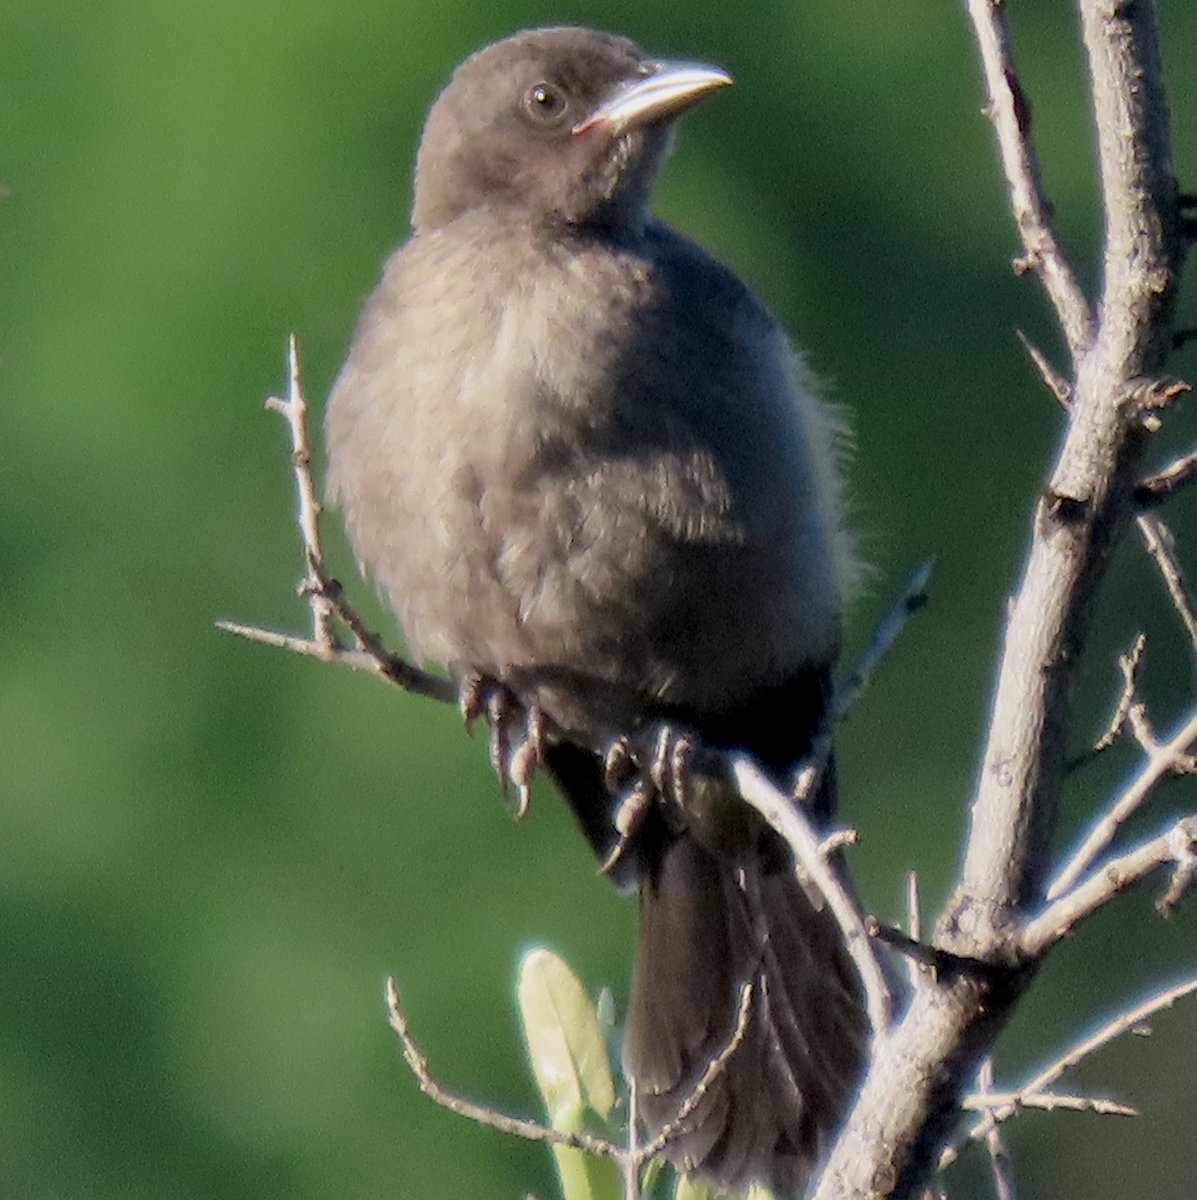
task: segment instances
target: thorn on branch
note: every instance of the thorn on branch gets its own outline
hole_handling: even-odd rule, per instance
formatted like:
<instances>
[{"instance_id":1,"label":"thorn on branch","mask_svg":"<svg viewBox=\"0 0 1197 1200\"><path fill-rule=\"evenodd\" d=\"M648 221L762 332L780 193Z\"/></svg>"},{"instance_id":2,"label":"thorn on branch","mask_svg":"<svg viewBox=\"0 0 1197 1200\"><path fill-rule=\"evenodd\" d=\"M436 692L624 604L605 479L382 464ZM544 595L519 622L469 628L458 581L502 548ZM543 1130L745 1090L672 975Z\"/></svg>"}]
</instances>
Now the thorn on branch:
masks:
<instances>
[{"instance_id":1,"label":"thorn on branch","mask_svg":"<svg viewBox=\"0 0 1197 1200\"><path fill-rule=\"evenodd\" d=\"M1033 362L1046 386L1065 411L1070 410L1073 390L1072 385L1055 368L1040 349L1028 339L1020 329L1015 331L1024 349Z\"/></svg>"},{"instance_id":2,"label":"thorn on branch","mask_svg":"<svg viewBox=\"0 0 1197 1200\"><path fill-rule=\"evenodd\" d=\"M869 916L865 918L865 929L870 937L891 947L925 970L938 981L960 975L987 976L1010 968L990 964L978 959L963 957L917 940L895 927L881 923L875 917Z\"/></svg>"}]
</instances>

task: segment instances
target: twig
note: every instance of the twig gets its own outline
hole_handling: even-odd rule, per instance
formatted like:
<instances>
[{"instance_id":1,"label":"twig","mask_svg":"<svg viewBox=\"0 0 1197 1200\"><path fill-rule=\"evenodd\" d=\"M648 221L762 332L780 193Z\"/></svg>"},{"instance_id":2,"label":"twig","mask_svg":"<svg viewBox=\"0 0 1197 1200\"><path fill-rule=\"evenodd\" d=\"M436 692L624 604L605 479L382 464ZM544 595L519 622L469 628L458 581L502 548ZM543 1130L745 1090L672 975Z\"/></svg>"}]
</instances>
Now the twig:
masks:
<instances>
[{"instance_id":1,"label":"twig","mask_svg":"<svg viewBox=\"0 0 1197 1200\"><path fill-rule=\"evenodd\" d=\"M922 937L922 922L917 871L911 870L907 874L907 932L912 943L920 945ZM918 987L922 981L925 970L915 957L909 957L908 962L909 979L912 988Z\"/></svg>"},{"instance_id":2,"label":"twig","mask_svg":"<svg viewBox=\"0 0 1197 1200\"><path fill-rule=\"evenodd\" d=\"M1170 530L1156 514L1144 513L1138 516L1137 525L1146 549L1158 568L1178 616L1188 633L1192 647L1197 653L1197 609L1174 550L1174 543Z\"/></svg>"},{"instance_id":3,"label":"twig","mask_svg":"<svg viewBox=\"0 0 1197 1200\"><path fill-rule=\"evenodd\" d=\"M1169 498L1177 491L1197 478L1197 449L1178 458L1166 467L1140 482L1135 489L1135 497L1138 504L1144 508L1157 506Z\"/></svg>"},{"instance_id":4,"label":"twig","mask_svg":"<svg viewBox=\"0 0 1197 1200\"><path fill-rule=\"evenodd\" d=\"M728 756L727 767L739 793L784 839L794 853L799 864L825 898L839 925L848 951L856 966L865 989L868 1015L876 1038L884 1037L889 1027L891 998L888 985L869 938L864 920L854 901L820 852L820 840L798 805L772 782L750 756L739 752Z\"/></svg>"},{"instance_id":5,"label":"twig","mask_svg":"<svg viewBox=\"0 0 1197 1200\"><path fill-rule=\"evenodd\" d=\"M1171 840L1171 850L1174 867L1168 888L1156 903L1155 907L1161 916L1167 917L1173 908L1177 905L1197 874L1197 855L1191 830L1175 827L1168 836Z\"/></svg>"},{"instance_id":6,"label":"twig","mask_svg":"<svg viewBox=\"0 0 1197 1200\"><path fill-rule=\"evenodd\" d=\"M385 987L386 1003L390 1026L399 1039L404 1058L423 1092L439 1105L471 1121L523 1139L582 1150L624 1164L625 1152L613 1143L585 1132L568 1133L550 1128L525 1118L515 1117L453 1095L441 1086L431 1074L427 1058L415 1043L402 1010L394 978L388 978Z\"/></svg>"},{"instance_id":7,"label":"twig","mask_svg":"<svg viewBox=\"0 0 1197 1200\"><path fill-rule=\"evenodd\" d=\"M1020 1109L1034 1109L1049 1111L1091 1112L1100 1115L1137 1116L1139 1111L1128 1105L1102 1098L1046 1092L1013 1091L997 1092L991 1090L978 1092L963 1098L960 1106L966 1111L989 1113L999 1112L1008 1113L1006 1119Z\"/></svg>"},{"instance_id":8,"label":"twig","mask_svg":"<svg viewBox=\"0 0 1197 1200\"><path fill-rule=\"evenodd\" d=\"M749 1022L754 993L753 983L745 982L741 988L735 1027L725 1046L712 1058L689 1094L679 1107L677 1112L650 1141L632 1151L634 1164L638 1167L663 1151L671 1140L684 1130L685 1123L692 1114L711 1085L722 1072L729 1060L743 1042Z\"/></svg>"},{"instance_id":9,"label":"twig","mask_svg":"<svg viewBox=\"0 0 1197 1200\"><path fill-rule=\"evenodd\" d=\"M1197 737L1197 712L1194 712L1171 739L1161 744L1147 737L1141 720L1138 732L1147 759L1138 774L1099 820L1067 863L1060 871L1047 889L1046 898L1050 901L1065 895L1091 866L1097 857L1110 843L1126 820L1146 802L1163 780L1170 776L1190 773L1193 768L1193 757L1189 752Z\"/></svg>"},{"instance_id":10,"label":"twig","mask_svg":"<svg viewBox=\"0 0 1197 1200\"><path fill-rule=\"evenodd\" d=\"M941 1169L955 1157L964 1141L983 1138L992 1126L1013 1117L1022 1107L1066 1108L1073 1107L1059 1096L1048 1102L1049 1089L1066 1071L1123 1033L1138 1026L1148 1017L1171 1006L1179 1000L1197 990L1197 976L1169 988L1110 1020L1093 1034L1076 1043L1015 1092L1007 1104L989 1108L983 1118L969 1129L963 1138L945 1151L940 1162ZM1134 1110L1127 1110L1122 1106L1100 1109L1095 1105L1109 1106L1112 1102L1086 1101L1085 1107L1092 1111L1109 1111L1121 1115L1134 1115Z\"/></svg>"},{"instance_id":11,"label":"twig","mask_svg":"<svg viewBox=\"0 0 1197 1200\"><path fill-rule=\"evenodd\" d=\"M1016 1200L1012 1174L1012 1168L999 1124L995 1122L985 1136L997 1200ZM978 1074L978 1087L982 1099L988 1099L993 1085L993 1058L987 1055L982 1062Z\"/></svg>"},{"instance_id":12,"label":"twig","mask_svg":"<svg viewBox=\"0 0 1197 1200\"><path fill-rule=\"evenodd\" d=\"M1092 748L1094 753L1099 753L1113 745L1125 724L1135 701L1137 686L1137 675L1146 643L1145 635L1138 634L1128 653L1119 656L1118 662L1119 670L1123 678L1123 686L1113 714L1107 728Z\"/></svg>"},{"instance_id":13,"label":"twig","mask_svg":"<svg viewBox=\"0 0 1197 1200\"><path fill-rule=\"evenodd\" d=\"M986 111L996 131L1004 171L1009 186L1011 207L1026 255L1016 263L1016 269L1034 269L1053 303L1074 363L1089 347L1093 338L1093 316L1088 303L1058 245L1050 217L1050 206L1043 194L1039 166L1030 135L1030 108L1015 71L1003 6L993 0L968 0L968 9L977 38L989 100Z\"/></svg>"},{"instance_id":14,"label":"twig","mask_svg":"<svg viewBox=\"0 0 1197 1200\"><path fill-rule=\"evenodd\" d=\"M370 629L344 597L341 587L327 572L320 529L322 509L312 475L312 451L306 424L307 406L302 390L296 338L290 337L288 346L289 385L287 398L269 397L266 408L285 417L291 432L292 458L298 502L298 519L306 572L298 593L307 598L312 618L312 635L305 638L229 621L216 622L220 629L250 640L328 662L337 662L375 675L414 693L455 704L458 690L450 680L428 673L386 649L380 636ZM343 647L335 630L338 619L354 636L354 648Z\"/></svg>"},{"instance_id":15,"label":"twig","mask_svg":"<svg viewBox=\"0 0 1197 1200\"><path fill-rule=\"evenodd\" d=\"M296 338L292 334L288 340L288 397L284 399L271 396L265 403L266 408L283 416L291 431L293 467L298 501L298 521L301 534L307 573L299 591L308 597L313 619L312 640L325 651L332 652L337 646L334 625L334 607L327 595L323 575L324 557L319 523L322 507L317 496L312 475L312 454L306 427L307 404L302 391Z\"/></svg>"},{"instance_id":16,"label":"twig","mask_svg":"<svg viewBox=\"0 0 1197 1200\"><path fill-rule=\"evenodd\" d=\"M929 559L914 571L893 604L873 631L868 644L854 662L846 675L837 682L830 707L829 726L833 727L838 724L857 701L868 685L881 662L893 647L911 616L928 603L927 589L934 566L934 559Z\"/></svg>"},{"instance_id":17,"label":"twig","mask_svg":"<svg viewBox=\"0 0 1197 1200\"><path fill-rule=\"evenodd\" d=\"M1163 833L1127 853L1107 861L1078 883L1071 886L1043 911L1024 925L1017 938L1019 952L1028 958L1035 959L1122 891L1141 880L1161 865L1174 863L1184 872L1188 872L1192 854L1197 848L1197 815L1182 818ZM1180 897L1171 886L1167 898L1170 904Z\"/></svg>"}]
</instances>

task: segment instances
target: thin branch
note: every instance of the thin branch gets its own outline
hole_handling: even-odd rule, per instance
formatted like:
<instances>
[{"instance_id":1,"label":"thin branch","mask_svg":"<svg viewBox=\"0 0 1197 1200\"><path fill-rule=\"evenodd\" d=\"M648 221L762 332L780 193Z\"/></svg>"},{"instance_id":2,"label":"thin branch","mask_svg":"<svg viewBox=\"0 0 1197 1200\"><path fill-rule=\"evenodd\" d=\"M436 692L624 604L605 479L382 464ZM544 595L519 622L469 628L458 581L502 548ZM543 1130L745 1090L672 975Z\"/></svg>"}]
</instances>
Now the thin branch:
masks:
<instances>
[{"instance_id":1,"label":"thin branch","mask_svg":"<svg viewBox=\"0 0 1197 1200\"><path fill-rule=\"evenodd\" d=\"M1197 606L1187 585L1182 568L1175 554L1173 537L1166 524L1156 514L1144 513L1138 516L1137 525L1146 549L1156 565L1165 584L1174 607L1189 636L1193 649L1197 654Z\"/></svg>"},{"instance_id":2,"label":"thin branch","mask_svg":"<svg viewBox=\"0 0 1197 1200\"><path fill-rule=\"evenodd\" d=\"M345 598L342 589L327 571L320 526L322 508L312 474L312 451L306 423L307 405L302 391L296 338L290 337L288 345L288 398L268 397L264 407L283 416L291 430L292 460L298 504L297 514L306 572L298 593L307 598L312 618L312 633L309 639L239 623L220 620L216 627L246 639L370 673L414 693L448 703L456 703L458 689L450 680L428 673L386 649L380 636L370 629ZM352 633L355 645L350 649L341 644L335 628L338 620Z\"/></svg>"},{"instance_id":3,"label":"thin branch","mask_svg":"<svg viewBox=\"0 0 1197 1200\"><path fill-rule=\"evenodd\" d=\"M1043 911L1024 925L1017 938L1019 952L1031 959L1036 958L1121 892L1143 879L1160 866L1173 864L1187 872L1191 854L1197 849L1197 815L1181 819L1164 832L1133 850L1105 862L1081 881L1071 886ZM1175 903L1177 898L1169 889L1169 903Z\"/></svg>"},{"instance_id":4,"label":"thin branch","mask_svg":"<svg viewBox=\"0 0 1197 1200\"><path fill-rule=\"evenodd\" d=\"M556 1130L525 1118L515 1117L459 1097L447 1091L433 1077L426 1057L415 1043L402 1010L394 978L387 978L385 990L389 1024L399 1039L404 1058L423 1092L439 1105L474 1122L523 1139L582 1150L623 1164L625 1157L623 1149L606 1140L584 1132L568 1133Z\"/></svg>"},{"instance_id":5,"label":"thin branch","mask_svg":"<svg viewBox=\"0 0 1197 1200\"><path fill-rule=\"evenodd\" d=\"M701 1076L674 1116L665 1124L654 1138L634 1151L634 1160L637 1167L661 1153L674 1138L684 1131L686 1122L718 1076L722 1073L727 1063L742 1043L747 1031L754 993L752 982L746 982L741 988L735 1027L725 1046L708 1063Z\"/></svg>"},{"instance_id":6,"label":"thin branch","mask_svg":"<svg viewBox=\"0 0 1197 1200\"><path fill-rule=\"evenodd\" d=\"M897 640L911 616L928 603L927 589L934 566L934 559L928 559L913 572L892 605L872 632L869 643L853 663L849 671L837 683L832 700L828 724L833 728L847 714L868 686L874 674Z\"/></svg>"},{"instance_id":7,"label":"thin branch","mask_svg":"<svg viewBox=\"0 0 1197 1200\"><path fill-rule=\"evenodd\" d=\"M1165 990L1131 1009L1117 1015L1091 1035L1076 1043L1016 1091L1006 1104L989 1108L984 1117L969 1129L963 1139L946 1150L940 1166L946 1166L958 1153L960 1145L966 1140L977 1140L985 1136L994 1124L1010 1119L1023 1107L1060 1108L1073 1107L1060 1097L1055 1097L1050 1103L1046 1098L1053 1095L1049 1090L1066 1071L1125 1032L1134 1029L1149 1017L1172 1006L1179 1000L1197 991L1197 976ZM1086 1101L1084 1105L1092 1111L1108 1111L1120 1115L1135 1115L1134 1109L1127 1110L1122 1106L1107 1107L1113 1102ZM1095 1107L1099 1102L1104 1106L1101 1110Z\"/></svg>"},{"instance_id":8,"label":"thin branch","mask_svg":"<svg viewBox=\"0 0 1197 1200\"><path fill-rule=\"evenodd\" d=\"M292 460L298 501L298 520L303 544L307 574L301 586L300 593L308 596L313 620L312 640L325 651L332 652L336 646L333 605L325 593L323 574L324 557L319 523L322 507L316 493L311 466L313 457L306 427L307 404L302 391L297 342L292 334L288 340L288 395L286 399L271 396L265 403L266 408L283 416L290 428L292 444Z\"/></svg>"},{"instance_id":9,"label":"thin branch","mask_svg":"<svg viewBox=\"0 0 1197 1200\"><path fill-rule=\"evenodd\" d=\"M1015 1200L1015 1192L1009 1155L1002 1136L999 1124L995 1122L985 1137L997 1200ZM978 1072L978 1087L983 1100L989 1100L993 1082L993 1058L986 1055Z\"/></svg>"},{"instance_id":10,"label":"thin branch","mask_svg":"<svg viewBox=\"0 0 1197 1200\"><path fill-rule=\"evenodd\" d=\"M728 772L741 796L780 834L792 850L797 861L825 898L839 925L848 951L856 966L865 989L868 1015L876 1038L884 1037L889 1027L891 999L884 973L877 959L862 914L828 862L820 853L820 840L798 805L772 782L750 756L740 753L727 756Z\"/></svg>"},{"instance_id":11,"label":"thin branch","mask_svg":"<svg viewBox=\"0 0 1197 1200\"><path fill-rule=\"evenodd\" d=\"M989 101L986 111L996 131L1004 171L1009 186L1011 207L1026 256L1015 266L1036 271L1053 304L1074 362L1089 348L1095 331L1092 311L1057 242L1050 216L1051 207L1043 194L1040 169L1030 136L1030 107L1015 70L1004 8L998 0L968 0L968 9L978 42Z\"/></svg>"},{"instance_id":12,"label":"thin branch","mask_svg":"<svg viewBox=\"0 0 1197 1200\"><path fill-rule=\"evenodd\" d=\"M907 934L913 944L920 944L922 937L922 920L917 871L911 870L907 874ZM913 956L908 958L909 981L912 988L919 986L925 969Z\"/></svg>"},{"instance_id":13,"label":"thin branch","mask_svg":"<svg viewBox=\"0 0 1197 1200\"><path fill-rule=\"evenodd\" d=\"M1168 777L1191 772L1193 763L1190 749L1197 740L1197 712L1194 712L1171 739L1163 744L1151 741L1144 745L1146 761L1139 773L1099 820L1067 863L1059 872L1046 891L1046 898L1051 901L1066 894L1092 865L1098 856L1111 842L1121 827L1153 794L1159 785Z\"/></svg>"},{"instance_id":14,"label":"thin branch","mask_svg":"<svg viewBox=\"0 0 1197 1200\"><path fill-rule=\"evenodd\" d=\"M1135 488L1135 497L1138 504L1145 508L1159 505L1185 486L1197 479L1197 449L1180 457L1158 472L1140 482Z\"/></svg>"},{"instance_id":15,"label":"thin branch","mask_svg":"<svg viewBox=\"0 0 1197 1200\"><path fill-rule=\"evenodd\" d=\"M1093 746L1093 753L1100 753L1114 744L1126 723L1134 706L1137 692L1137 677L1146 643L1146 635L1138 634L1128 653L1119 656L1118 667L1123 679L1123 686L1113 714L1107 728Z\"/></svg>"},{"instance_id":16,"label":"thin branch","mask_svg":"<svg viewBox=\"0 0 1197 1200\"><path fill-rule=\"evenodd\" d=\"M991 1090L978 1092L963 1098L961 1106L965 1111L1004 1114L994 1119L1005 1120L1021 1109L1036 1109L1046 1111L1090 1112L1099 1115L1138 1116L1139 1112L1133 1107L1103 1098L1047 1092L1015 1091L1000 1092Z\"/></svg>"}]
</instances>

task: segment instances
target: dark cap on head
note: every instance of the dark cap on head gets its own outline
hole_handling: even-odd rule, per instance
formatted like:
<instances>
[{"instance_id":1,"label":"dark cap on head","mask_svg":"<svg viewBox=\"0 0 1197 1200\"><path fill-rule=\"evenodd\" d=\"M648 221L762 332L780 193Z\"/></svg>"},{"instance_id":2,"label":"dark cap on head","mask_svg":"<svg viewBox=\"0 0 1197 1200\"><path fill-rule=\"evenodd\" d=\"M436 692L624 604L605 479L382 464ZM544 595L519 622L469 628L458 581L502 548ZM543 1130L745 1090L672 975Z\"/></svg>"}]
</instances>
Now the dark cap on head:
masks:
<instances>
[{"instance_id":1,"label":"dark cap on head","mask_svg":"<svg viewBox=\"0 0 1197 1200\"><path fill-rule=\"evenodd\" d=\"M583 28L562 27L522 32L479 51L461 64L429 113L417 160L413 225L417 229L443 226L463 213L479 207L512 211L529 218L569 224L616 224L641 218L653 174L667 149L669 120L707 92L732 82L719 68L652 61L630 40Z\"/></svg>"}]
</instances>

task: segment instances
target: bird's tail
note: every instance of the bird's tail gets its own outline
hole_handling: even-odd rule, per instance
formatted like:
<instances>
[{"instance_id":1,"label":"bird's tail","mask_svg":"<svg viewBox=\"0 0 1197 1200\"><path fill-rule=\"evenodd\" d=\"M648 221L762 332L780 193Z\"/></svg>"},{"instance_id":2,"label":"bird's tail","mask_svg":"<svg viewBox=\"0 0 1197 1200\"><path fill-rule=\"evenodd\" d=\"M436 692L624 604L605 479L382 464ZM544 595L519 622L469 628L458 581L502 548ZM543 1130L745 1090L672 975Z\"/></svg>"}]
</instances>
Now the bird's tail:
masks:
<instances>
[{"instance_id":1,"label":"bird's tail","mask_svg":"<svg viewBox=\"0 0 1197 1200\"><path fill-rule=\"evenodd\" d=\"M768 1184L778 1196L797 1196L828 1148L861 1075L868 1032L860 986L829 909L815 908L790 868L757 858L740 865L713 856L685 833L664 845L640 882L640 933L623 1056L625 1073L635 1086L640 1113L652 1131L676 1124L663 1153L668 1160L728 1191L740 1191L754 1180ZM752 985L746 1018L740 1019L744 984Z\"/></svg>"}]
</instances>

